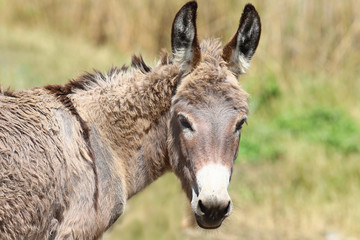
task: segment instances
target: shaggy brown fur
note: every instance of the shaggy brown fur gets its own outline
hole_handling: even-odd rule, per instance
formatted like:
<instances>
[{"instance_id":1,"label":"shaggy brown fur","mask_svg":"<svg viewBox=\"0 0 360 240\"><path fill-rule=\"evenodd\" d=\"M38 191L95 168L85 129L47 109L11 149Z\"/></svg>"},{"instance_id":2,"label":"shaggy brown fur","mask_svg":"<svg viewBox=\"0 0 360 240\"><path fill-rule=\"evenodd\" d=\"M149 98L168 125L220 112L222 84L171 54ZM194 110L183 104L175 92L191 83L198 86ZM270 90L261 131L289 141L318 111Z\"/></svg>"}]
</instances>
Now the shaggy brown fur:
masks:
<instances>
[{"instance_id":1,"label":"shaggy brown fur","mask_svg":"<svg viewBox=\"0 0 360 240\"><path fill-rule=\"evenodd\" d=\"M85 140L88 151L88 154L92 161L92 166L94 173L95 182L94 201L94 207L96 211L98 207L98 178L95 160L93 150L90 143L89 134L89 128L84 120L80 116L73 105L72 102L68 96L68 94L72 93L72 88L68 85L74 85L81 88L84 84L84 82L77 81L73 81L68 84L64 87L59 85L51 85L44 87L56 96L59 101L63 104L65 108L69 110L73 116L77 119L80 124L83 139ZM100 72L100 76L104 76L101 74Z\"/></svg>"},{"instance_id":2,"label":"shaggy brown fur","mask_svg":"<svg viewBox=\"0 0 360 240\"><path fill-rule=\"evenodd\" d=\"M197 34L191 34L184 40L192 42L183 46L201 51L183 50L181 45L175 48L173 60L165 52L158 64L152 69L146 65L141 57L133 57L131 67L112 68L106 75L98 72L85 74L63 86L49 86L16 92L0 92L0 231L1 239L97 239L123 212L127 200L159 177L167 170L172 170L179 177L186 192L190 198L196 170L205 162L207 152L199 151L204 157L198 164L185 154L194 150L184 151L177 113L179 109L198 109L200 114L210 115L210 120L218 118L214 114L221 113L228 117L226 129L219 125L210 132L204 132L206 137L217 139L215 132L221 133L222 147L213 148L221 150L226 163L232 167L232 163L237 154L239 136L234 134L237 116L245 117L248 112L247 100L248 94L242 90L233 74L228 69L228 62L223 61L221 45L218 40L204 41L200 46L197 39L191 39ZM177 16L190 18L189 21L176 20L175 35L182 29L181 24L195 24L196 3L192 2L185 5ZM176 44L185 42L178 39L174 37ZM197 31L193 25L190 29ZM196 66L189 64L196 62Z\"/></svg>"},{"instance_id":3,"label":"shaggy brown fur","mask_svg":"<svg viewBox=\"0 0 360 240\"><path fill-rule=\"evenodd\" d=\"M64 86L49 86L16 92L1 92L0 97L0 224L1 239L40 239L49 238L62 239L66 238L87 239L97 238L122 213L126 199L135 191L126 189L131 188L126 176L131 172L120 159L131 159L141 147L140 138L150 129L150 125L169 109L171 98L178 74L177 65L158 65L152 73L140 57L134 59L131 70L112 68L106 76L98 72L86 74ZM116 149L116 153L112 152L114 144ZM101 171L98 177L96 171Z\"/></svg>"}]
</instances>

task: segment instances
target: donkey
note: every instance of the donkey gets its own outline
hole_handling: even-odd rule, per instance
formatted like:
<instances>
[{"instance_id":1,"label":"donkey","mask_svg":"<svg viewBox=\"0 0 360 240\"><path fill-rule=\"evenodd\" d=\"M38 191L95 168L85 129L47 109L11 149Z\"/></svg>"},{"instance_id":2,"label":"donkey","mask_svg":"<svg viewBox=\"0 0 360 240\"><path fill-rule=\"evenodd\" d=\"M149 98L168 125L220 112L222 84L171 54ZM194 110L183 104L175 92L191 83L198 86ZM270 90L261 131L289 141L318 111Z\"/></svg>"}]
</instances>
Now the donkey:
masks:
<instances>
[{"instance_id":1,"label":"donkey","mask_svg":"<svg viewBox=\"0 0 360 240\"><path fill-rule=\"evenodd\" d=\"M173 171L180 180L183 188L189 199L198 224L202 228L210 229L219 227L232 211L233 207L227 191L233 168L233 163L237 156L242 126L247 121L248 107L248 95L238 84L237 77L246 71L259 42L261 30L260 18L254 7L249 4L245 6L238 29L231 41L222 48L219 40L205 40L200 45L197 37L196 20L197 2L189 2L182 7L176 15L172 27L172 57L164 52L157 66L150 68L140 56L133 56L131 67L113 68L105 75L99 72L87 73L64 85L53 85L15 92L1 91L0 98L0 239L98 239L118 218L123 212L128 199L168 171Z\"/></svg>"}]
</instances>

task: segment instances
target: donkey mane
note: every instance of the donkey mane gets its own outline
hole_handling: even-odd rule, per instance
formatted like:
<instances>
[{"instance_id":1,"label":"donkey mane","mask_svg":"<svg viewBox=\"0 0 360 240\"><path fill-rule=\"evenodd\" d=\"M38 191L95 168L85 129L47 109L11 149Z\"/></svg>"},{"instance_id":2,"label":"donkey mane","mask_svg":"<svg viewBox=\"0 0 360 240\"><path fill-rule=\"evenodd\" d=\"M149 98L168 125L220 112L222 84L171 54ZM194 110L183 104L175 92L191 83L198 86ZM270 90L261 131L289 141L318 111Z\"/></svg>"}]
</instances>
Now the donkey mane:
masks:
<instances>
[{"instance_id":1,"label":"donkey mane","mask_svg":"<svg viewBox=\"0 0 360 240\"><path fill-rule=\"evenodd\" d=\"M131 61L130 67L124 64L121 68L115 66L111 67L109 71L105 74L95 69L93 73L89 72L86 72L78 77L69 81L66 85L48 85L44 88L58 96L62 96L70 94L75 93L82 90L87 91L99 87L104 87L104 85L118 84L122 84L123 78L128 79L134 79L138 73L142 75L152 72L152 68L146 64L142 56L133 55ZM170 64L171 62L170 58L167 52L163 50L161 58L159 62L156 67ZM7 94L11 94L11 92L7 92Z\"/></svg>"},{"instance_id":2,"label":"donkey mane","mask_svg":"<svg viewBox=\"0 0 360 240\"><path fill-rule=\"evenodd\" d=\"M9 89L9 88L5 90L2 89L0 84L0 95L6 96L9 97L16 97L15 93L13 93L15 92Z\"/></svg>"},{"instance_id":3,"label":"donkey mane","mask_svg":"<svg viewBox=\"0 0 360 240\"><path fill-rule=\"evenodd\" d=\"M209 38L211 39L206 39L202 41L200 45L201 53L203 57L206 56L208 60L210 56L211 57L214 58L214 63L218 63L219 62L225 63L221 55L222 55L222 45L220 39L216 38Z\"/></svg>"}]
</instances>

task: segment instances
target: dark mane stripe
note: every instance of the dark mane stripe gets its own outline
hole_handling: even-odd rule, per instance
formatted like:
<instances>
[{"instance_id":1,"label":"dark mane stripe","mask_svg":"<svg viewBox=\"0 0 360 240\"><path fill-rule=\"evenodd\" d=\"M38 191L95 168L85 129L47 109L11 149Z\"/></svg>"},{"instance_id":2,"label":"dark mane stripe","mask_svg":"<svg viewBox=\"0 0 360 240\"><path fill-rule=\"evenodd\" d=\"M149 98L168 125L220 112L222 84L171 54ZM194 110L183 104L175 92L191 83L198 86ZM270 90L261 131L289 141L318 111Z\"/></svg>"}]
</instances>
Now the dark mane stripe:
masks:
<instances>
[{"instance_id":1,"label":"dark mane stripe","mask_svg":"<svg viewBox=\"0 0 360 240\"><path fill-rule=\"evenodd\" d=\"M124 64L121 68L115 67L117 66L112 66L108 72L107 75L110 76L118 75L123 72L127 72L128 68L129 67Z\"/></svg>"},{"instance_id":2,"label":"dark mane stripe","mask_svg":"<svg viewBox=\"0 0 360 240\"><path fill-rule=\"evenodd\" d=\"M128 71L129 67L124 65L120 68L114 66L110 69L106 75L95 69L93 69L94 73L86 72L82 75L77 78L72 80L63 86L62 87L54 85L55 86L49 86L44 87L47 89L52 89L57 92L61 95L65 95L69 94L74 93L75 90L87 90L88 85L99 85L99 81L107 82L109 77L118 75L123 72L124 73ZM151 69L144 61L141 55L137 56L133 54L131 64L131 68L138 69L144 74L149 73Z\"/></svg>"},{"instance_id":3,"label":"dark mane stripe","mask_svg":"<svg viewBox=\"0 0 360 240\"><path fill-rule=\"evenodd\" d=\"M56 93L61 96L70 94L75 92L75 90L82 90L86 91L90 86L99 85L99 81L105 82L109 81L110 77L120 75L121 73L125 73L129 70L129 66L124 65L120 68L115 66L111 67L109 71L105 75L99 71L93 68L94 73L86 72L82 75L77 78L71 80L66 84L62 86L58 85L49 85L44 88L49 90L52 89L53 93ZM144 74L151 72L152 68L145 63L142 56L133 55L131 62L131 68L138 69ZM162 55L160 61L160 65L167 65L172 63L171 59L167 52L163 50Z\"/></svg>"},{"instance_id":4,"label":"dark mane stripe","mask_svg":"<svg viewBox=\"0 0 360 240\"><path fill-rule=\"evenodd\" d=\"M143 74L147 73L151 71L151 67L147 66L143 59L141 55L137 56L138 55L134 55L132 56L131 67L134 68L139 69Z\"/></svg>"},{"instance_id":5,"label":"dark mane stripe","mask_svg":"<svg viewBox=\"0 0 360 240\"><path fill-rule=\"evenodd\" d=\"M69 110L75 117L79 122L81 127L83 139L85 140L90 158L91 158L91 165L94 173L95 183L95 189L93 198L94 202L94 207L96 211L98 208L98 199L99 195L98 184L98 176L96 167L96 163L93 151L90 140L90 130L88 126L78 113L71 100L68 96L72 91L73 88L84 89L83 82L78 81L74 81L64 86L58 85L49 85L45 87L48 91L55 95L58 100L63 104L65 108ZM82 154L80 150L80 153L84 159L85 158Z\"/></svg>"},{"instance_id":6,"label":"dark mane stripe","mask_svg":"<svg viewBox=\"0 0 360 240\"><path fill-rule=\"evenodd\" d=\"M86 86L90 85L91 84L98 84L98 82L99 80L106 81L106 77L100 72L98 70L94 69L94 73L84 72L86 73L77 78L72 80L64 86L64 93L66 94L70 94L74 92L74 90L78 89L82 90L86 90Z\"/></svg>"},{"instance_id":7,"label":"dark mane stripe","mask_svg":"<svg viewBox=\"0 0 360 240\"><path fill-rule=\"evenodd\" d=\"M172 60L168 53L164 48L161 53L161 57L160 62L161 65L167 65L172 64Z\"/></svg>"},{"instance_id":8,"label":"dark mane stripe","mask_svg":"<svg viewBox=\"0 0 360 240\"><path fill-rule=\"evenodd\" d=\"M0 85L0 94L4 95L5 96L12 97L16 98L17 97L14 92L15 91L10 90L9 88L5 90L2 89Z\"/></svg>"}]
</instances>

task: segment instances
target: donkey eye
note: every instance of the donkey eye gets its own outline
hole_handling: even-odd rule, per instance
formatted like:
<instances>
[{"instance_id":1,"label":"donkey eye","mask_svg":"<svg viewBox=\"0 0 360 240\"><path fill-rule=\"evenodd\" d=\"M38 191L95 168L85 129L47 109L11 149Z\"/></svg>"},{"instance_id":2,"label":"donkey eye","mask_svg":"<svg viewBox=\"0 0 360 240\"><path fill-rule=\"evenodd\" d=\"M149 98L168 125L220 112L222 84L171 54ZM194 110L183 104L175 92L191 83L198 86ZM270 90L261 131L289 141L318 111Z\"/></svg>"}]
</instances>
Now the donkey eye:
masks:
<instances>
[{"instance_id":1,"label":"donkey eye","mask_svg":"<svg viewBox=\"0 0 360 240\"><path fill-rule=\"evenodd\" d=\"M193 129L188 119L182 114L178 114L178 119L183 130L184 129L189 129L189 130L193 131Z\"/></svg>"},{"instance_id":2,"label":"donkey eye","mask_svg":"<svg viewBox=\"0 0 360 240\"><path fill-rule=\"evenodd\" d=\"M239 132L242 128L243 124L246 123L247 125L247 119L245 118L241 120L236 124L235 132Z\"/></svg>"}]
</instances>

